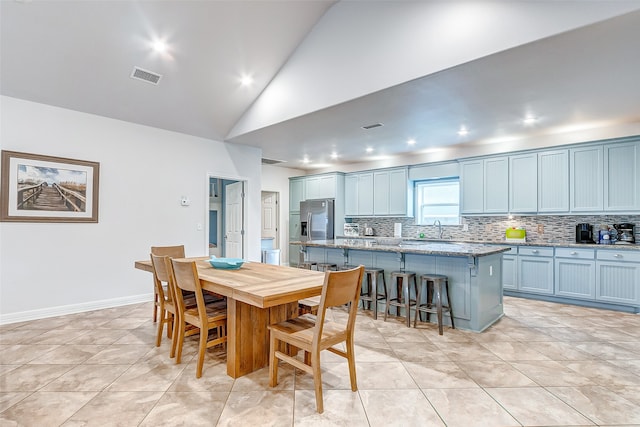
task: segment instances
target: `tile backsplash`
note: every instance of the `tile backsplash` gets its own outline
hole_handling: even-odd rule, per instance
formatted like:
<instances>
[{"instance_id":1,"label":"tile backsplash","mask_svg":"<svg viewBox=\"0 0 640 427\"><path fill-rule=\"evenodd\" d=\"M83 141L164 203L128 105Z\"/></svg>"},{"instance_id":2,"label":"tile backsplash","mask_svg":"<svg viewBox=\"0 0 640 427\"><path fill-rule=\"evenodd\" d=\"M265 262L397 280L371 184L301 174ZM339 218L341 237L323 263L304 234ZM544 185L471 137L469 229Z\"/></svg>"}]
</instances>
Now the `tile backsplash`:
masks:
<instances>
[{"instance_id":1,"label":"tile backsplash","mask_svg":"<svg viewBox=\"0 0 640 427\"><path fill-rule=\"evenodd\" d=\"M505 229L512 227L523 227L527 230L527 242L542 242L575 243L575 226L579 223L588 223L594 226L594 233L603 223L611 226L615 223L636 223L636 242L640 242L640 215L554 215L514 216L512 220L506 216L467 216L462 218L462 223L468 225L468 231L463 231L463 225L451 226L443 226L443 239L485 242L504 242ZM394 223L402 223L402 238L419 238L420 233L424 233L425 239L438 239L438 227L431 225L416 225L413 218L372 218L354 218L351 222L359 224L361 235L364 229L365 224L373 228L376 236L393 236ZM543 233L538 233L538 225L542 225Z\"/></svg>"}]
</instances>

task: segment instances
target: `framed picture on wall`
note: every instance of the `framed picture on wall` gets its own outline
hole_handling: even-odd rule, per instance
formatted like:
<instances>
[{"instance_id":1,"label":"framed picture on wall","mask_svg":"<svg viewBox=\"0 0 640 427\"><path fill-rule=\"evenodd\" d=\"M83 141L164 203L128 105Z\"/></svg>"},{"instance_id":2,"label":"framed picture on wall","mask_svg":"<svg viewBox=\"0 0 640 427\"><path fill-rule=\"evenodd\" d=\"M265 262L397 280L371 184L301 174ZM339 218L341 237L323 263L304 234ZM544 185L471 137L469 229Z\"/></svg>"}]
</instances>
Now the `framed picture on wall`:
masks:
<instances>
[{"instance_id":1,"label":"framed picture on wall","mask_svg":"<svg viewBox=\"0 0 640 427\"><path fill-rule=\"evenodd\" d=\"M1 156L2 167L0 184L2 206L0 214L0 221L11 222L98 222L98 205L99 163L95 162L2 150Z\"/></svg>"}]
</instances>

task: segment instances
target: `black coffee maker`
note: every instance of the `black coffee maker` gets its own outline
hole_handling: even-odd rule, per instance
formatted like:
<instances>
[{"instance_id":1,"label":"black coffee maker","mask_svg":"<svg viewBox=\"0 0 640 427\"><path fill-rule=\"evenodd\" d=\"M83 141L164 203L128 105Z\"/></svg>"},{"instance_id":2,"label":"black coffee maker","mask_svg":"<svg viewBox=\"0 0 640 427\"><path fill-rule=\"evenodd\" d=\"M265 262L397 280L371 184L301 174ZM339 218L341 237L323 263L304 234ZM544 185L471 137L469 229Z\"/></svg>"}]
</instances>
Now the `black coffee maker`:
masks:
<instances>
[{"instance_id":1,"label":"black coffee maker","mask_svg":"<svg viewBox=\"0 0 640 427\"><path fill-rule=\"evenodd\" d=\"M595 243L593 239L593 228L591 224L585 223L580 223L576 225L576 243L586 243L591 244Z\"/></svg>"}]
</instances>

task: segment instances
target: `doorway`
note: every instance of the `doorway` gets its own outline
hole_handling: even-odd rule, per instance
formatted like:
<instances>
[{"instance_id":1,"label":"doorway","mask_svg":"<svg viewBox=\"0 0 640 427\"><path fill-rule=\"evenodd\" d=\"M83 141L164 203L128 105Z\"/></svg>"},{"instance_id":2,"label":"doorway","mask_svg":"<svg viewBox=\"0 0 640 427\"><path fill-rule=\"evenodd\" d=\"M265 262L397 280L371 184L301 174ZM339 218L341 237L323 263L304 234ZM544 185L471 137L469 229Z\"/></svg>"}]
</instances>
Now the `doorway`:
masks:
<instances>
[{"instance_id":1,"label":"doorway","mask_svg":"<svg viewBox=\"0 0 640 427\"><path fill-rule=\"evenodd\" d=\"M245 206L245 181L222 178L208 175L208 205L207 226L208 253L217 257L245 258L244 242L245 218L244 212Z\"/></svg>"}]
</instances>

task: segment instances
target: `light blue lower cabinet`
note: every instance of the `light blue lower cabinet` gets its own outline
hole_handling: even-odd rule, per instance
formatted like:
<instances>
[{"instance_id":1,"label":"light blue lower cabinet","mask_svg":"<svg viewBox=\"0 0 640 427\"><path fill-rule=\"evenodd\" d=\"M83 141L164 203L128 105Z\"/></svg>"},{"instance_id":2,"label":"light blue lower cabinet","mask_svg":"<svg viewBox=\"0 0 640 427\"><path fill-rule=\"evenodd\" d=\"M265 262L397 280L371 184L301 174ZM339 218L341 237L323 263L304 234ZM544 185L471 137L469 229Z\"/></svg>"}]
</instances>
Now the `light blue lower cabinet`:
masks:
<instances>
[{"instance_id":1,"label":"light blue lower cabinet","mask_svg":"<svg viewBox=\"0 0 640 427\"><path fill-rule=\"evenodd\" d=\"M502 263L503 283L503 288L506 290L517 290L518 286L517 265L518 255L503 255ZM517 254L517 248L516 251Z\"/></svg>"},{"instance_id":2,"label":"light blue lower cabinet","mask_svg":"<svg viewBox=\"0 0 640 427\"><path fill-rule=\"evenodd\" d=\"M596 283L595 250L589 249L557 248L555 256L555 295L583 299L595 299L596 295Z\"/></svg>"},{"instance_id":3,"label":"light blue lower cabinet","mask_svg":"<svg viewBox=\"0 0 640 427\"><path fill-rule=\"evenodd\" d=\"M554 292L554 275L553 248L531 247L520 247L518 258L518 289L522 291L535 293L552 295Z\"/></svg>"},{"instance_id":4,"label":"light blue lower cabinet","mask_svg":"<svg viewBox=\"0 0 640 427\"><path fill-rule=\"evenodd\" d=\"M360 250L348 250L348 263L354 265L362 264L368 267L384 268L387 291L393 299L397 294L396 285L391 282L391 273L404 267L405 271L416 271L419 286L420 274L432 273L446 275L449 279L450 302L453 308L454 319L456 328L481 332L503 316L502 285L502 254L474 258L470 257L452 257L409 254L402 255L398 253ZM311 247L307 247L308 260L319 262L336 262L339 256L343 256L342 249ZM384 314L385 304L379 304L380 315ZM449 318L445 314L443 321L446 326L450 324ZM411 286L411 298L415 298L415 291ZM396 316L395 306L389 315ZM404 316L404 310L400 309L398 316ZM431 321L435 323L435 316L431 316ZM410 316L413 321L413 309Z\"/></svg>"},{"instance_id":5,"label":"light blue lower cabinet","mask_svg":"<svg viewBox=\"0 0 640 427\"><path fill-rule=\"evenodd\" d=\"M609 302L626 305L632 305L640 309L640 252L606 250L598 251L596 265L596 300L605 302Z\"/></svg>"}]
</instances>

